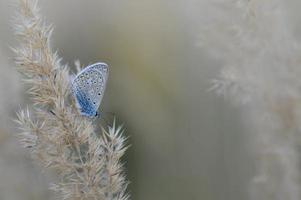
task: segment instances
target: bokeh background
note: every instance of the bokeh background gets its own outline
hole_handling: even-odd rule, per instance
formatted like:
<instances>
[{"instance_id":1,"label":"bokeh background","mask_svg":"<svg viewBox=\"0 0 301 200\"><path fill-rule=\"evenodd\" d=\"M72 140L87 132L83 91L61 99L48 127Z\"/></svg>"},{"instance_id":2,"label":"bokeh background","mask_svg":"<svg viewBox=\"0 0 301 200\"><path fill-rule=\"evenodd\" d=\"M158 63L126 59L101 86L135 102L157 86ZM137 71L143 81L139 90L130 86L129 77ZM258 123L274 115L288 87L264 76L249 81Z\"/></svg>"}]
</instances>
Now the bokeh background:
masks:
<instances>
[{"instance_id":1,"label":"bokeh background","mask_svg":"<svg viewBox=\"0 0 301 200\"><path fill-rule=\"evenodd\" d=\"M205 49L199 47L203 13L202 0L167 0L163 1L159 0L40 0L41 12L48 21L54 24L55 29L52 41L53 48L74 71L74 61L79 59L84 66L99 61L104 61L110 65L110 74L108 86L101 108L105 119L111 120L113 112L120 123L124 123L131 147L124 158L127 176L130 181L129 190L133 200L141 199L146 200L186 199L193 200L244 200L249 198L249 183L255 172L255 160L249 140L251 132L244 120L239 107L208 90L211 86L211 80L217 77L222 63L209 56ZM21 200L52 199L53 194L47 189L54 175L40 168L18 144L17 131L12 121L18 108L29 103L25 93L25 89L15 68L12 59L13 55L10 49L15 43L10 23L14 12L14 0L0 0L0 170L0 200ZM289 0L287 5L291 8L292 19L297 23L301 18L296 8L301 6L298 0ZM300 29L296 25L296 33Z\"/></svg>"}]
</instances>

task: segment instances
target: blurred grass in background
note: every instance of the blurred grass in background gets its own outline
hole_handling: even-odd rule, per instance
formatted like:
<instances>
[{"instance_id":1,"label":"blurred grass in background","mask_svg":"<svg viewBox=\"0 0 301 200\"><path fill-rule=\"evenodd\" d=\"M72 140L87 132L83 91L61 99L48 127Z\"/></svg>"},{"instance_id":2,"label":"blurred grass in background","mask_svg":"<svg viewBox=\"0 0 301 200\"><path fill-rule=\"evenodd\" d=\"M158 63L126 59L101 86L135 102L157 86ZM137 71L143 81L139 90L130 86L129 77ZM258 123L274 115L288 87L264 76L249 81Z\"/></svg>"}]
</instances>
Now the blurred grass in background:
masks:
<instances>
[{"instance_id":1,"label":"blurred grass in background","mask_svg":"<svg viewBox=\"0 0 301 200\"><path fill-rule=\"evenodd\" d=\"M193 0L186 1L134 0L89 0L85 1L77 0L53 1L40 0L41 11L55 27L53 46L70 66L74 68L73 61L79 59L84 66L99 61L107 62L111 68L108 86L101 107L105 118L110 118L109 111L117 115L119 122L124 122L131 146L124 159L130 184L129 189L133 199L154 200L174 199L239 200L248 198L248 182L253 175L252 158L248 150L247 133L243 126L239 110L208 90L211 79L215 78L221 64L211 59L197 46L199 35L198 2ZM47 188L53 176L46 175L32 161L24 150L18 146L15 130L10 120L20 104L26 104L26 97L11 60L12 54L9 49L15 42L13 38L9 23L14 11L12 0L0 0L0 47L1 57L0 92L1 96L0 171L0 199L6 200L23 199L50 199L51 194Z\"/></svg>"}]
</instances>

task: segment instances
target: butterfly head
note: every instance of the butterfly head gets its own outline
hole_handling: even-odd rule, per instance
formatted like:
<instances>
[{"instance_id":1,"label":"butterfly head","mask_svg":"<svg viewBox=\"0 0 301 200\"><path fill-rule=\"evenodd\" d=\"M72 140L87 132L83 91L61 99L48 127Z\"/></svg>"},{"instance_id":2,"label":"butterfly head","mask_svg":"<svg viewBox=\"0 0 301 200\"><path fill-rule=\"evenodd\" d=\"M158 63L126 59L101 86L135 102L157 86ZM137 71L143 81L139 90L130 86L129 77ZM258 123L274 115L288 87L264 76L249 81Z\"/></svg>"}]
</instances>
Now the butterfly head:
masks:
<instances>
[{"instance_id":1,"label":"butterfly head","mask_svg":"<svg viewBox=\"0 0 301 200\"><path fill-rule=\"evenodd\" d=\"M101 117L100 113L96 111L95 115L94 116L94 117L98 118L102 118Z\"/></svg>"}]
</instances>

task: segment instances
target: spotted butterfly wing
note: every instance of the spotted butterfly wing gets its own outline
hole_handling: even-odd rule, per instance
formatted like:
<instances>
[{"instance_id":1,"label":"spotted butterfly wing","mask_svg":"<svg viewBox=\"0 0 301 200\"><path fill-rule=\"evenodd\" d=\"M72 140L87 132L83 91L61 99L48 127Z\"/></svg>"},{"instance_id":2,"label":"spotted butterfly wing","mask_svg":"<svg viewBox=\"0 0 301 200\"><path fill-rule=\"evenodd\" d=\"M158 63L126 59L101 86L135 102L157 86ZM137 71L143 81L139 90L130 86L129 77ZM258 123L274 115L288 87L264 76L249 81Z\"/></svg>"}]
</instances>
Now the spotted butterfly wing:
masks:
<instances>
[{"instance_id":1,"label":"spotted butterfly wing","mask_svg":"<svg viewBox=\"0 0 301 200\"><path fill-rule=\"evenodd\" d=\"M72 90L79 110L81 114L85 116L92 117L97 115L97 111L99 107L103 97L106 86L106 84L108 77L108 66L104 63L96 63L83 69L75 78L72 83Z\"/></svg>"},{"instance_id":2,"label":"spotted butterfly wing","mask_svg":"<svg viewBox=\"0 0 301 200\"><path fill-rule=\"evenodd\" d=\"M100 63L96 63L89 66L87 68L95 69L99 71L103 74L104 74L104 77L107 78L108 76L108 65L104 63L98 62Z\"/></svg>"},{"instance_id":3,"label":"spotted butterfly wing","mask_svg":"<svg viewBox=\"0 0 301 200\"><path fill-rule=\"evenodd\" d=\"M106 88L107 81L109 72L108 69L108 65L105 63L100 62L93 64L87 67L87 69L90 68L92 70L96 70L100 72L102 76L103 83L103 87L102 87L103 89L101 93L100 92L100 96L98 93L98 98L100 98L100 102L98 103L101 103L104 93L104 92Z\"/></svg>"}]
</instances>

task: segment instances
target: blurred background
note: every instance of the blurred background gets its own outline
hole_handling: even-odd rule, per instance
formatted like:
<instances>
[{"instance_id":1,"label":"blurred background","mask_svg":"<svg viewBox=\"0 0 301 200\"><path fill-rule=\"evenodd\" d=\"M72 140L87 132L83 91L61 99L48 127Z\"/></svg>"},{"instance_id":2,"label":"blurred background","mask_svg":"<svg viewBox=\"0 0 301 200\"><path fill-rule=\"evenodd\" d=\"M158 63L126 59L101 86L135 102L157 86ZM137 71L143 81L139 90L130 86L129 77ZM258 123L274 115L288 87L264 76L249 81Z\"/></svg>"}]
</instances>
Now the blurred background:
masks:
<instances>
[{"instance_id":1,"label":"blurred background","mask_svg":"<svg viewBox=\"0 0 301 200\"><path fill-rule=\"evenodd\" d=\"M110 66L110 74L108 86L101 108L105 118L110 118L110 113L114 113L120 123L124 123L129 140L130 147L124 159L128 180L130 181L129 190L133 200L141 199L146 200L186 199L193 200L244 200L249 198L248 185L255 172L254 159L249 141L251 129L244 123L240 108L207 89L211 87L211 80L217 77L222 63L209 56L205 48L199 48L200 29L202 22L200 12L205 10L197 0L182 1L178 0L85 0L56 0L50 1L40 0L41 13L55 28L52 40L53 48L74 71L74 61L79 59L84 66L99 61L107 62ZM19 200L52 199L52 193L47 189L54 175L44 171L31 159L29 154L18 145L17 131L12 120L19 107L29 103L13 63L10 46L14 46L16 42L13 37L10 22L14 12L14 0L0 0L0 144L0 200ZM301 19L296 6L300 6L297 0L289 0L293 20Z\"/></svg>"}]
</instances>

